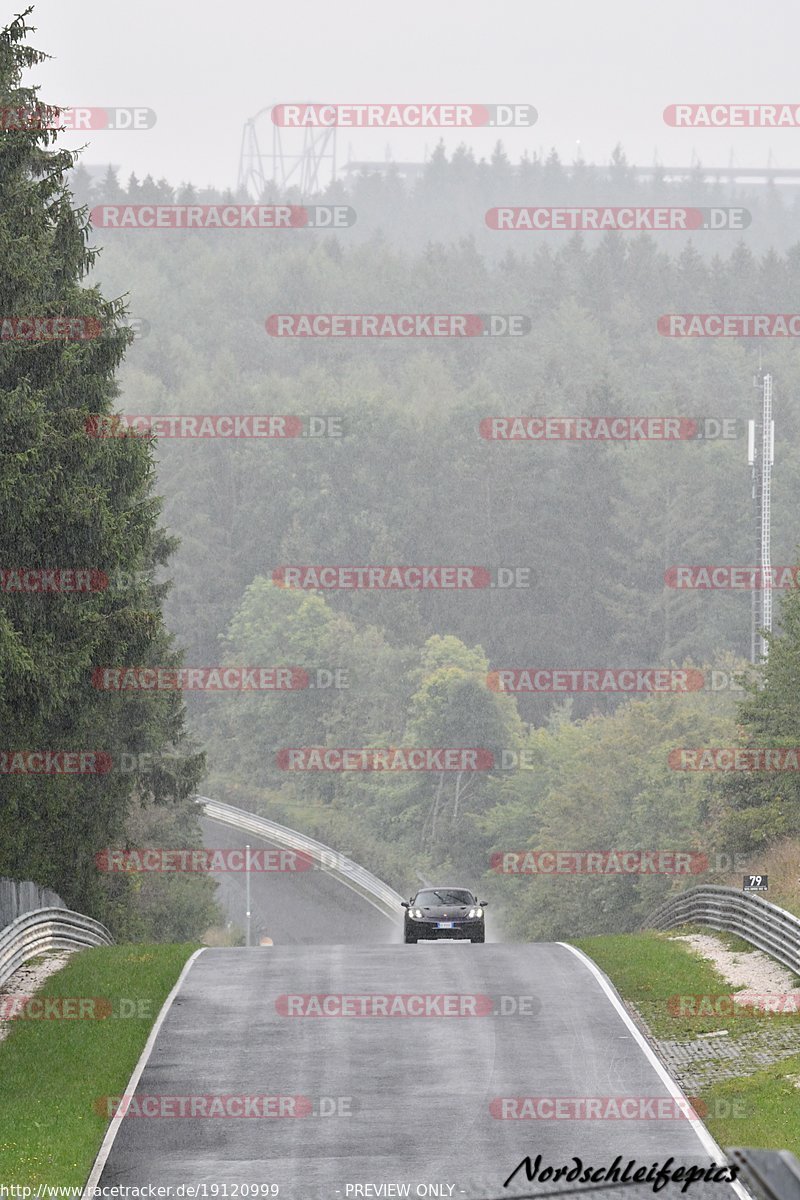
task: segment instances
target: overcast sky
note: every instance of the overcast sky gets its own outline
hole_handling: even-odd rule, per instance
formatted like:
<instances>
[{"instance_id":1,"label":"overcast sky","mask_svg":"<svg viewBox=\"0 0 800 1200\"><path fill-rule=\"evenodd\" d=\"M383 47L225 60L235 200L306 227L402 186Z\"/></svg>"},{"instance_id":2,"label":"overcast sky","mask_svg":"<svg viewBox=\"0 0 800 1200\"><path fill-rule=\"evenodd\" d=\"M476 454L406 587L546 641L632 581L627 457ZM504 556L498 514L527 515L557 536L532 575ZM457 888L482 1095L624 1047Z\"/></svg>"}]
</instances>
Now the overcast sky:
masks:
<instances>
[{"instance_id":1,"label":"overcast sky","mask_svg":"<svg viewBox=\"0 0 800 1200\"><path fill-rule=\"evenodd\" d=\"M800 165L800 129L673 129L664 124L663 109L672 102L771 102L800 104L797 49L800 44L800 4L787 0L671 0L666 5L644 0L407 0L394 4L381 0L290 0L285 5L269 0L37 0L32 20L38 28L32 43L54 58L35 72L44 102L88 106L144 106L155 110L158 122L151 130L66 135L63 143L71 148L88 140L85 163L120 163L123 174L164 176L172 183L235 185L243 123L267 105L291 101L531 103L539 112L535 128L502 134L510 157L554 147L566 162L575 159L578 142L584 159L605 163L618 140L633 163L650 164L656 153L665 165L687 165L695 153L705 165L765 165L770 153L776 166ZM494 130L351 130L338 131L338 159L385 158L422 160L442 135L449 150L466 140L478 157L489 155L498 136ZM4 18L23 10L25 0L0 0Z\"/></svg>"}]
</instances>

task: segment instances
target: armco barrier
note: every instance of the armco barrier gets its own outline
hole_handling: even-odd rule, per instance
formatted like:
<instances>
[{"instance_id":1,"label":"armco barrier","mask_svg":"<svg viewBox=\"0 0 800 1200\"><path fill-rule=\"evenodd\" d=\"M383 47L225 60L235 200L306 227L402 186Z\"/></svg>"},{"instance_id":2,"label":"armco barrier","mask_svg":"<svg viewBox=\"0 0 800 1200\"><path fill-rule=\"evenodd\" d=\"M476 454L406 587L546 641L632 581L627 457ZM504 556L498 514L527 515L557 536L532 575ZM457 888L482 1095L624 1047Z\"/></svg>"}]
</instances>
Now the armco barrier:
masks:
<instances>
[{"instance_id":1,"label":"armco barrier","mask_svg":"<svg viewBox=\"0 0 800 1200\"><path fill-rule=\"evenodd\" d=\"M206 797L194 796L195 801L201 805L206 816L242 831L251 833L273 844L306 853L319 863L320 867L370 902L384 914L399 924L402 916L401 903L404 898L370 872L326 845L268 819Z\"/></svg>"},{"instance_id":2,"label":"armco barrier","mask_svg":"<svg viewBox=\"0 0 800 1200\"><path fill-rule=\"evenodd\" d=\"M53 891L30 881L21 881L0 876L0 930L21 915L37 909L54 907L63 908L67 907L61 898Z\"/></svg>"},{"instance_id":3,"label":"armco barrier","mask_svg":"<svg viewBox=\"0 0 800 1200\"><path fill-rule=\"evenodd\" d=\"M746 894L733 888L709 885L690 888L662 904L643 924L643 928L665 929L684 924L700 924L735 934L767 953L800 976L800 918L758 896Z\"/></svg>"},{"instance_id":4,"label":"armco barrier","mask_svg":"<svg viewBox=\"0 0 800 1200\"><path fill-rule=\"evenodd\" d=\"M110 933L101 923L83 915L63 908L43 908L23 914L0 931L0 987L4 984L24 962L44 952L55 950L76 950L88 947L113 944L114 939Z\"/></svg>"}]
</instances>

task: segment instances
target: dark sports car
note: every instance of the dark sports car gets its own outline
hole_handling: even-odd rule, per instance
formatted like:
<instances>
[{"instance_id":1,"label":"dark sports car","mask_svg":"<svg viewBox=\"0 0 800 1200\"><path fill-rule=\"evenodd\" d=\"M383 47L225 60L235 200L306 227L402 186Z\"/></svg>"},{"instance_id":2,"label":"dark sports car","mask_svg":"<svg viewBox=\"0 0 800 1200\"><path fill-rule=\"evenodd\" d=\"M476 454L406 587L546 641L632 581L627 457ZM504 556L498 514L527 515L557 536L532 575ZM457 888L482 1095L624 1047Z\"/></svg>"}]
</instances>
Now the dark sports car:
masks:
<instances>
[{"instance_id":1,"label":"dark sports car","mask_svg":"<svg viewBox=\"0 0 800 1200\"><path fill-rule=\"evenodd\" d=\"M446 938L468 940L481 943L485 941L484 910L487 902L478 900L470 890L450 887L429 887L420 891L407 902L401 902L406 911L404 923L404 942L411 945L419 941Z\"/></svg>"}]
</instances>

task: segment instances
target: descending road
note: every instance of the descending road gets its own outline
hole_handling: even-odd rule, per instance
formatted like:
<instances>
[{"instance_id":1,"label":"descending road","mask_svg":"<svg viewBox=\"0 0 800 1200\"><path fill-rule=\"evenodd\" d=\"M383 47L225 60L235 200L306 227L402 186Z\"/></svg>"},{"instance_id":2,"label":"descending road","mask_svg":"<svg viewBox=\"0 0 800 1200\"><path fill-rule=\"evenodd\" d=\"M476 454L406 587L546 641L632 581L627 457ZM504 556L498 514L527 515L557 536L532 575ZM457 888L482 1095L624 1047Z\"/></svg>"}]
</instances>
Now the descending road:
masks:
<instances>
[{"instance_id":1,"label":"descending road","mask_svg":"<svg viewBox=\"0 0 800 1200\"><path fill-rule=\"evenodd\" d=\"M277 945L344 944L383 944L398 940L400 927L362 896L354 892L332 875L320 870L295 872L251 872L251 919L252 941L256 945L261 937L269 937ZM211 873L219 887L217 897L229 920L244 931L246 906L246 878L243 872L227 872ZM269 848L271 843L253 834L247 835L220 822L204 817L201 822L205 848L243 848L246 841L254 848Z\"/></svg>"},{"instance_id":2,"label":"descending road","mask_svg":"<svg viewBox=\"0 0 800 1200\"><path fill-rule=\"evenodd\" d=\"M204 950L191 965L159 1031L133 1097L137 1108L154 1104L159 1116L131 1115L111 1123L117 1133L100 1178L101 1185L227 1184L275 1184L281 1200L315 1200L405 1194L478 1198L551 1192L551 1185L528 1184L522 1171L505 1193L501 1184L527 1154L557 1166L580 1154L584 1162L608 1166L616 1153L646 1164L669 1157L703 1164L714 1147L700 1140L697 1121L685 1119L499 1119L505 1097L635 1097L669 1104L670 1086L622 1014L603 978L567 947L555 944L458 946L446 944L414 946L283 945L265 948ZM417 1016L289 1016L308 1003L296 997L317 995L458 996L464 1016L435 1015ZM233 1096L307 1097L293 1103L295 1115L264 1117L167 1117L162 1103L144 1097ZM727 1200L735 1194L728 1185L697 1185L688 1194L694 1200L710 1195ZM613 1194L654 1196L638 1187ZM363 1189L391 1183L401 1191Z\"/></svg>"},{"instance_id":3,"label":"descending road","mask_svg":"<svg viewBox=\"0 0 800 1200\"><path fill-rule=\"evenodd\" d=\"M263 936L278 945L346 944L350 945L395 943L402 940L402 911L398 905L395 921L362 894L355 892L335 873L315 869L310 871L251 871L251 944L257 945ZM247 841L254 850L282 846L264 837L243 831L206 815L200 822L206 849L243 849ZM242 871L209 872L219 886L217 898L230 922L244 931L246 921L246 877ZM502 940L499 917L491 910L487 915L486 937L489 942ZM409 880L409 892L417 890L420 880ZM452 881L458 886L470 886L472 881ZM330 851L332 861L338 856ZM241 810L229 809L232 814Z\"/></svg>"}]
</instances>

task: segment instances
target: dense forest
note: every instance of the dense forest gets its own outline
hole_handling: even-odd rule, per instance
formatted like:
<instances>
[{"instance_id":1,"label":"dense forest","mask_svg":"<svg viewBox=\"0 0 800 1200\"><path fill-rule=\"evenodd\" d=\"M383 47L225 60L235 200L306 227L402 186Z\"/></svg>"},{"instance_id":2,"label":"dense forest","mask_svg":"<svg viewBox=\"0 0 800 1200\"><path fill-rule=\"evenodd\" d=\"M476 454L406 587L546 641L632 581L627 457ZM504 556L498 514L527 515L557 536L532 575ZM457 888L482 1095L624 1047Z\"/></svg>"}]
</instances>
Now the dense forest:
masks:
<instances>
[{"instance_id":1,"label":"dense forest","mask_svg":"<svg viewBox=\"0 0 800 1200\"><path fill-rule=\"evenodd\" d=\"M201 779L204 792L290 823L350 853L406 894L420 872L451 871L482 880L494 899L515 898L515 932L533 938L631 928L675 881L667 877L514 881L491 872L491 853L505 849L751 849L800 832L795 785L675 772L668 757L673 747L800 742L796 693L800 630L793 592L764 683L739 711L740 689L710 685L741 670L750 648L750 591L676 590L664 578L675 564L753 564L755 532L744 424L758 411L754 375L768 369L776 380L773 563L795 564L800 483L800 361L794 339L668 338L657 325L663 313L787 313L800 309L800 260L795 204L768 188L746 194L695 181L636 183L620 149L606 167L531 158L511 165L499 145L489 163L437 150L417 185L373 174L312 200L353 205L357 224L336 234L310 230L91 230L87 211L96 204L243 202L186 184L91 177L41 131L20 131L0 142L0 251L11 266L2 312L61 311L99 317L114 334L80 345L0 345L4 474L0 502L4 563L49 567L61 557L110 572L115 585L95 596L37 598L0 594L0 719L8 748L86 742L139 767L92 780L4 779L0 873L31 876L130 929L151 929L120 883L96 879L93 856L113 838L196 838L188 797ZM642 234L509 234L488 230L484 213L493 204L744 204L753 220L745 232ZM520 337L398 338L273 338L265 321L279 313L435 313L520 315L528 319ZM340 685L283 693L102 693L90 683L97 667L177 665L290 666L329 673ZM275 573L286 564L424 564L524 570L525 586L457 591L303 590L279 586ZM480 746L525 767L466 773L287 773L276 754L290 746ZM480 436L486 417L671 417L733 421L736 437L670 441L503 441ZM326 436L264 439L87 437L87 418L115 411L127 414L282 414L333 418ZM684 668L706 671L706 686L690 695L507 695L491 687L491 673L506 668ZM30 60L18 24L3 36L0 78L5 102L20 102L19 68ZM14 250L33 210L39 230L24 258ZM213 916L201 881L191 881L203 921Z\"/></svg>"},{"instance_id":2,"label":"dense forest","mask_svg":"<svg viewBox=\"0 0 800 1200\"><path fill-rule=\"evenodd\" d=\"M761 396L753 385L760 363L777 380L773 562L794 563L797 538L797 353L790 340L668 339L657 332L658 316L672 312L791 312L800 296L800 249L753 251L749 236L717 235L720 248L647 237L562 235L560 245L516 242L501 255L483 253L484 232L414 248L431 208L469 212L476 179L461 162L437 159L395 216L367 239L294 230L285 234L95 231L105 248L96 276L113 295L129 290L130 313L147 323L122 369L122 410L131 413L277 413L332 416L343 436L281 440L161 439L157 448L166 519L182 543L171 563L166 615L190 663L287 664L341 671L348 686L290 694L187 695L192 727L208 753L207 792L324 836L406 890L418 870L486 873L493 849L509 847L753 847L790 832L794 823L734 816L755 790L726 799L717 777L677 775L667 761L672 746L735 743L737 689L709 685L729 682L749 651L751 593L670 589L664 575L673 564L750 564L754 554L754 515L744 429ZM630 928L672 879L508 880L488 875L485 886L499 899L517 887L517 932L561 936L578 919L586 929ZM468 777L285 772L275 762L280 747L426 745L525 748L526 769ZM279 312L487 312L528 316L529 334L494 339L282 339L266 336L264 321ZM302 591L275 586L275 569L290 564L457 564L528 569L527 587L460 592ZM493 441L480 436L480 422L491 415L624 415L735 419L736 438L679 442ZM488 673L501 668L650 667L684 664L705 668L707 686L697 694L622 700L615 695L496 695L486 688ZM500 193L504 165L500 154L484 172L486 204ZM573 178L562 202L585 204L592 182ZM360 193L390 182L360 180L348 200L360 214Z\"/></svg>"}]
</instances>

